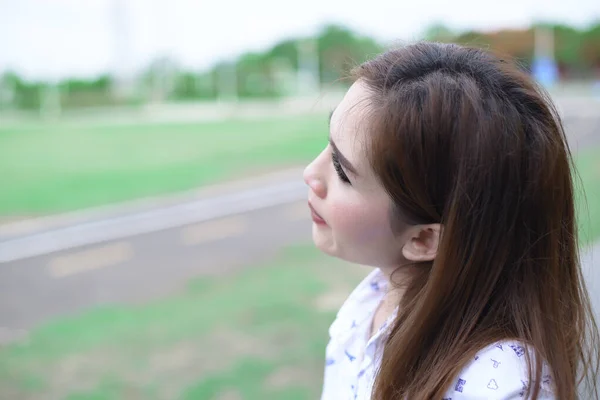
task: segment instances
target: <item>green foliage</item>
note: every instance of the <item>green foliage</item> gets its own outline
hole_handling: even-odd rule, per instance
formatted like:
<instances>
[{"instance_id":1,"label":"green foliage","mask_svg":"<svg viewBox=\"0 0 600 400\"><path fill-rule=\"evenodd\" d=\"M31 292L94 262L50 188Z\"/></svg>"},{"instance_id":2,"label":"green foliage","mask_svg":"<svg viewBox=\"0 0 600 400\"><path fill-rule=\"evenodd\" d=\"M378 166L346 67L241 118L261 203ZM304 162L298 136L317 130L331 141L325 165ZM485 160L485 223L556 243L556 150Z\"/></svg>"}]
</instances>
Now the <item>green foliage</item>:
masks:
<instances>
[{"instance_id":1,"label":"green foliage","mask_svg":"<svg viewBox=\"0 0 600 400\"><path fill-rule=\"evenodd\" d=\"M582 34L582 57L584 61L588 67L594 67L599 70L600 66L600 20Z\"/></svg>"},{"instance_id":2,"label":"green foliage","mask_svg":"<svg viewBox=\"0 0 600 400\"><path fill-rule=\"evenodd\" d=\"M244 53L232 62L220 62L208 71L201 72L182 69L171 60L163 58L155 60L138 78L137 97L154 100L213 100L223 96L224 90L241 98L259 98L284 96L298 91L296 75L302 63L300 54L303 42L314 41L318 58L318 77L321 84L326 85L342 81L353 67L384 50L383 46L371 38L362 36L343 26L329 25L312 38L289 38L278 43L266 51ZM594 77L600 67L600 20L586 29L578 29L562 24L549 25L555 32L555 55L564 76ZM424 30L422 37L426 40L458 43L487 48L518 59L525 66L530 65L534 52L534 27L520 30L502 30L494 32L467 31L456 32L441 23L436 23ZM111 76L102 76L93 80L68 80L61 82L61 106L65 108L116 104L122 101L115 96ZM6 73L0 80L0 86L9 87L14 93L10 100L14 108L35 110L40 108L46 84L42 82L27 82L14 73Z\"/></svg>"},{"instance_id":3,"label":"green foliage","mask_svg":"<svg viewBox=\"0 0 600 400\"><path fill-rule=\"evenodd\" d=\"M445 42L449 41L456 37L457 33L442 23L441 22L437 22L426 28L422 35L423 39L428 41Z\"/></svg>"},{"instance_id":4,"label":"green foliage","mask_svg":"<svg viewBox=\"0 0 600 400\"><path fill-rule=\"evenodd\" d=\"M383 47L373 40L369 38L359 36L347 29L340 26L333 25L324 29L317 39L320 65L321 82L326 83L333 82L341 78L345 78L350 70L357 65L382 51Z\"/></svg>"},{"instance_id":5,"label":"green foliage","mask_svg":"<svg viewBox=\"0 0 600 400\"><path fill-rule=\"evenodd\" d=\"M574 67L579 67L582 61L581 55L582 51L581 47L582 43L582 34L575 29L564 25L558 25L554 27L555 37L555 57L558 63L564 65L568 65Z\"/></svg>"},{"instance_id":6,"label":"green foliage","mask_svg":"<svg viewBox=\"0 0 600 400\"><path fill-rule=\"evenodd\" d=\"M38 109L40 106L40 93L43 89L45 85L40 82L28 82L19 77L14 71L9 71L0 77L0 83L3 86L8 87L14 92L13 107L21 109Z\"/></svg>"}]
</instances>

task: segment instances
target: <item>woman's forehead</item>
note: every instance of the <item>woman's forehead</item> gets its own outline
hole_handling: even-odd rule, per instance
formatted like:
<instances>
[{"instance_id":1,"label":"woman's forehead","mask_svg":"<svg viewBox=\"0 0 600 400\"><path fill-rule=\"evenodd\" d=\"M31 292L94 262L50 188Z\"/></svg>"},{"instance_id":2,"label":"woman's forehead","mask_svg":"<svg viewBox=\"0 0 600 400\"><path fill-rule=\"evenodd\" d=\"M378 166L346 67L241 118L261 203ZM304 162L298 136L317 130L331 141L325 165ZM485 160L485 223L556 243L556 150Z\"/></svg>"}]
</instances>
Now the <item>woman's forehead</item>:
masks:
<instances>
[{"instance_id":1,"label":"woman's forehead","mask_svg":"<svg viewBox=\"0 0 600 400\"><path fill-rule=\"evenodd\" d=\"M362 180L371 176L372 172L367 158L365 153L368 128L368 92L364 84L357 82L349 89L344 98L332 113L330 125L330 138L335 144L339 151L350 161L357 171Z\"/></svg>"},{"instance_id":2,"label":"woman's forehead","mask_svg":"<svg viewBox=\"0 0 600 400\"><path fill-rule=\"evenodd\" d=\"M330 122L330 136L339 148L355 154L357 150L363 147L366 131L365 121L367 114L367 90L365 85L360 82L356 82L351 87L346 94L343 99L335 109L332 114Z\"/></svg>"},{"instance_id":3,"label":"woman's forehead","mask_svg":"<svg viewBox=\"0 0 600 400\"><path fill-rule=\"evenodd\" d=\"M367 86L360 81L356 81L349 89L340 103L335 109L332 115L331 122L332 126L335 125L351 123L355 125L365 117L366 113L368 94Z\"/></svg>"}]
</instances>

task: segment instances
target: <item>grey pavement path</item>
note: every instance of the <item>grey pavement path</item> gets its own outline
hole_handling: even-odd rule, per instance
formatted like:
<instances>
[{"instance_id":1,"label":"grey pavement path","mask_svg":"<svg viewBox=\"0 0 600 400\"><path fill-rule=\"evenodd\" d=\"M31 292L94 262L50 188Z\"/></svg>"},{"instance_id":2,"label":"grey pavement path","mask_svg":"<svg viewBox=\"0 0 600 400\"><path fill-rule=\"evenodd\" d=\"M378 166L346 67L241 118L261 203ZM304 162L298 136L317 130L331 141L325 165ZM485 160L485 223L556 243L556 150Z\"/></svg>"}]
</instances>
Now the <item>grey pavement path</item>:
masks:
<instances>
[{"instance_id":1,"label":"grey pavement path","mask_svg":"<svg viewBox=\"0 0 600 400\"><path fill-rule=\"evenodd\" d=\"M201 275L225 274L247 265L271 258L282 248L296 243L310 241L311 223L305 200L230 216L211 221L189 225L61 252L0 265L0 326L5 327L7 339L11 333L29 329L56 315L69 315L95 305L144 300L166 294L183 286L189 278Z\"/></svg>"},{"instance_id":2,"label":"grey pavement path","mask_svg":"<svg viewBox=\"0 0 600 400\"><path fill-rule=\"evenodd\" d=\"M196 189L164 196L152 197L140 199L88 209L78 210L61 214L8 222L0 225L0 246L4 242L37 234L54 231L86 223L93 223L144 213L149 213L188 204L206 199L233 195L241 192L272 185L279 185L299 181L304 167L298 167L275 171L237 181L229 181Z\"/></svg>"}]
</instances>

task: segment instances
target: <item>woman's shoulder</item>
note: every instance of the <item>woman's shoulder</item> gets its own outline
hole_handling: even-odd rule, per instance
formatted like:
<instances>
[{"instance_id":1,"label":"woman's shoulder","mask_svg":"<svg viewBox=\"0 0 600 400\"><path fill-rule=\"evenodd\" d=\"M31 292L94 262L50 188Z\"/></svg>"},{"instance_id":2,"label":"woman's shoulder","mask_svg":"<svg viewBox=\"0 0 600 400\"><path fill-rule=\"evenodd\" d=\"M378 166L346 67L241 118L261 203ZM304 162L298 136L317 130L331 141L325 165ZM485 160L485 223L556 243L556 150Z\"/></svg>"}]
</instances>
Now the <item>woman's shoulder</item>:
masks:
<instances>
[{"instance_id":1,"label":"woman's shoulder","mask_svg":"<svg viewBox=\"0 0 600 400\"><path fill-rule=\"evenodd\" d=\"M444 398L449 400L486 399L510 399L523 397L529 385L526 355L527 351L532 358L532 352L522 343L515 341L501 341L488 346L478 352L472 361L462 370L457 379ZM541 390L539 399L553 399L551 377L546 366L542 372Z\"/></svg>"}]
</instances>

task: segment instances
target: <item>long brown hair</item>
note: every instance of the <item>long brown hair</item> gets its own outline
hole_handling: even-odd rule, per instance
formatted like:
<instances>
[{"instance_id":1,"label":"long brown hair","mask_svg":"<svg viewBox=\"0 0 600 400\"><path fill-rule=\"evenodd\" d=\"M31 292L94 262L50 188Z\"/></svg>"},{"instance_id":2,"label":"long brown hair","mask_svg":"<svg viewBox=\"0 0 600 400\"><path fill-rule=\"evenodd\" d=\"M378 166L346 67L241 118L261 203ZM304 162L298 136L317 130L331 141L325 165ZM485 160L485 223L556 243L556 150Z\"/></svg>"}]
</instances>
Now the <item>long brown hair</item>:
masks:
<instances>
[{"instance_id":1,"label":"long brown hair","mask_svg":"<svg viewBox=\"0 0 600 400\"><path fill-rule=\"evenodd\" d=\"M576 399L580 377L590 378L588 398L598 398L595 378L598 373L598 331L580 270L574 204L572 160L560 119L548 96L517 66L486 51L454 45L423 42L390 51L356 68L353 75L369 87L367 153L373 169L394 202L394 217L413 224L442 223L443 232L435 261L421 266L421 274L411 281L385 347L373 394L373 399L440 399L478 350L500 340L519 340L533 350L526 354L530 382L542 382L542 362L546 362L551 372L556 396L561 400ZM530 384L528 398L538 398L539 386Z\"/></svg>"}]
</instances>

